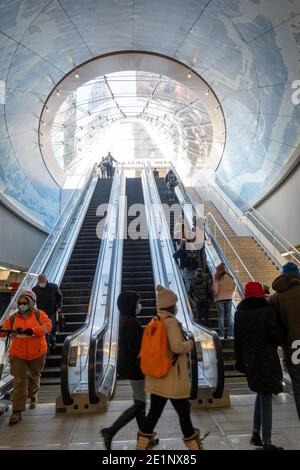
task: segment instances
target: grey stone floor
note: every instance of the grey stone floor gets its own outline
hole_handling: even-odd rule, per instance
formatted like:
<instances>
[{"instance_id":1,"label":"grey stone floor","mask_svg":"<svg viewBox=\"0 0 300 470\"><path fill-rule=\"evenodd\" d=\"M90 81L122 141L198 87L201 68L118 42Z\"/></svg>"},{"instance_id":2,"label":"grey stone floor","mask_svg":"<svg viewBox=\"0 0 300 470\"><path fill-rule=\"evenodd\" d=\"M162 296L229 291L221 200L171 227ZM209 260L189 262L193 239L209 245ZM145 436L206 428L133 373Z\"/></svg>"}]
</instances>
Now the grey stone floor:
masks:
<instances>
[{"instance_id":1,"label":"grey stone floor","mask_svg":"<svg viewBox=\"0 0 300 470\"><path fill-rule=\"evenodd\" d=\"M99 450L104 448L99 433L100 428L113 422L120 412L132 403L127 400L116 400L111 402L108 412L89 415L78 415L68 416L55 414L55 404L40 404L36 410L28 410L24 412L22 421L14 426L8 426L9 412L7 412L0 417L0 451L6 449L44 449L49 450L70 449L89 449ZM202 434L210 430L210 434L205 441L205 448L209 450L233 450L238 449L251 450L255 449L248 444L251 429L254 395L231 396L232 407L228 408L223 408L204 410L193 410L192 415L195 426L200 427ZM287 449L300 449L300 424L292 396L282 394L274 398L273 405L273 442ZM181 434L177 418L171 406L168 404L159 422L156 430L160 439L160 446L156 449L178 450L185 449L181 439ZM118 433L113 444L113 449L134 449L137 429L136 422L132 422Z\"/></svg>"}]
</instances>

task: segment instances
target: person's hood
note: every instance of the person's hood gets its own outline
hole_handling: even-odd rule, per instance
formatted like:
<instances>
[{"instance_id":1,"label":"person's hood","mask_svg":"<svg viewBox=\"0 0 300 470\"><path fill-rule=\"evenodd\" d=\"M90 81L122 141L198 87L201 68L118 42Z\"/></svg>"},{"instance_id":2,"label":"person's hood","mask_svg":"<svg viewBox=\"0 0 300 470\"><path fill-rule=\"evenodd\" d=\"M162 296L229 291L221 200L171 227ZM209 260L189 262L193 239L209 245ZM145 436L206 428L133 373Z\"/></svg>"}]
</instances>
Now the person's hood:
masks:
<instances>
[{"instance_id":1,"label":"person's hood","mask_svg":"<svg viewBox=\"0 0 300 470\"><path fill-rule=\"evenodd\" d=\"M136 308L138 301L140 297L138 293L134 291L125 291L120 294L117 301L117 304L120 312L125 315L136 316Z\"/></svg>"},{"instance_id":2,"label":"person's hood","mask_svg":"<svg viewBox=\"0 0 300 470\"><path fill-rule=\"evenodd\" d=\"M273 282L272 287L274 291L279 292L283 292L295 285L300 285L300 277L295 275L288 275L282 274L276 278Z\"/></svg>"},{"instance_id":3,"label":"person's hood","mask_svg":"<svg viewBox=\"0 0 300 470\"><path fill-rule=\"evenodd\" d=\"M269 305L266 299L260 297L256 297L252 296L254 297L248 297L244 299L238 304L237 309L238 310L249 309L249 310L253 309L266 307Z\"/></svg>"}]
</instances>

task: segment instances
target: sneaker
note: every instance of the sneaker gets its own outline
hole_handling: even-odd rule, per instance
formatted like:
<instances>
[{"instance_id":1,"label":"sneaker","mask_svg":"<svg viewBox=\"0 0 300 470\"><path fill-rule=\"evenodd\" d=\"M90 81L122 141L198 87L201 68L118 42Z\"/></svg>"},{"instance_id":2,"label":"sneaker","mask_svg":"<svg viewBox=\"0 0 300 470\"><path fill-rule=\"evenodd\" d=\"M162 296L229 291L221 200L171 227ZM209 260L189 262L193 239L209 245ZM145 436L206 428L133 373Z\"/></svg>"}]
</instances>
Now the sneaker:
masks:
<instances>
[{"instance_id":1,"label":"sneaker","mask_svg":"<svg viewBox=\"0 0 300 470\"><path fill-rule=\"evenodd\" d=\"M21 413L22 412L20 412L14 411L16 412L13 412L10 418L9 423L11 425L17 424L22 418Z\"/></svg>"},{"instance_id":2,"label":"sneaker","mask_svg":"<svg viewBox=\"0 0 300 470\"><path fill-rule=\"evenodd\" d=\"M263 447L263 443L261 439L260 434L257 432L253 432L252 436L249 442L252 445L258 447Z\"/></svg>"},{"instance_id":3,"label":"sneaker","mask_svg":"<svg viewBox=\"0 0 300 470\"><path fill-rule=\"evenodd\" d=\"M283 449L285 448L281 447L275 445L271 442L267 442L263 444L263 450L285 450Z\"/></svg>"},{"instance_id":4,"label":"sneaker","mask_svg":"<svg viewBox=\"0 0 300 470\"><path fill-rule=\"evenodd\" d=\"M37 399L35 398L31 398L30 401L29 409L35 409L37 405Z\"/></svg>"}]
</instances>

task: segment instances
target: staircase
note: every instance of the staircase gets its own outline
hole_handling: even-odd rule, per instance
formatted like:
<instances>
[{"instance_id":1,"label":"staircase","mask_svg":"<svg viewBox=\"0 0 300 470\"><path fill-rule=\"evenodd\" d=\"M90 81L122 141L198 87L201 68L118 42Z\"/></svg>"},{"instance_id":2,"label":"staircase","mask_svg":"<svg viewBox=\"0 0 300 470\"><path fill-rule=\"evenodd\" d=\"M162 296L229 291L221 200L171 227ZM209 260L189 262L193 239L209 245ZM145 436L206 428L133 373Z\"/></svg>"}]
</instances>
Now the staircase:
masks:
<instances>
[{"instance_id":1,"label":"staircase","mask_svg":"<svg viewBox=\"0 0 300 470\"><path fill-rule=\"evenodd\" d=\"M56 349L47 356L46 365L42 374L42 384L53 385L60 384L61 359L63 344L66 337L80 328L85 321L86 317L101 243L101 239L98 238L96 231L97 225L101 219L96 214L96 210L99 205L104 203L108 203L111 191L112 179L99 179L97 183L83 222L60 287L63 295L63 306L62 311L66 320L65 328L57 333L56 338Z\"/></svg>"},{"instance_id":2,"label":"staircase","mask_svg":"<svg viewBox=\"0 0 300 470\"><path fill-rule=\"evenodd\" d=\"M267 285L271 288L273 280L280 274L279 269L267 254L254 238L250 236L237 236L229 225L217 209L212 202L204 202L204 209L205 215L212 213L221 228L229 240L231 244L254 279L263 284ZM218 229L214 230L213 226L208 218L208 224L213 233L215 233L215 237L218 244L224 253L232 267L237 273L240 280L243 285L250 280L249 276L241 264L237 260L235 254L228 244L224 241L224 237Z\"/></svg>"}]
</instances>

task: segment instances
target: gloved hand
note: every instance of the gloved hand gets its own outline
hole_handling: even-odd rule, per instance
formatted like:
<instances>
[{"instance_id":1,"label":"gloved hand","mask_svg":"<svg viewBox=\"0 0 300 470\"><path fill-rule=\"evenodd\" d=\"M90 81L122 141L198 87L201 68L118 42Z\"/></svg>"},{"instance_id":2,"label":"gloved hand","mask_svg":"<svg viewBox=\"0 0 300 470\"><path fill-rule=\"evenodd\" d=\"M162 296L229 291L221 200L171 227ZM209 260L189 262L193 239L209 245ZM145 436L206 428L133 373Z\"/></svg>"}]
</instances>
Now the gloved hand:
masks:
<instances>
[{"instance_id":1,"label":"gloved hand","mask_svg":"<svg viewBox=\"0 0 300 470\"><path fill-rule=\"evenodd\" d=\"M32 336L33 334L33 329L29 328L24 330L23 329L23 334L27 336Z\"/></svg>"},{"instance_id":2,"label":"gloved hand","mask_svg":"<svg viewBox=\"0 0 300 470\"><path fill-rule=\"evenodd\" d=\"M60 314L58 320L58 326L60 331L65 328L65 319L64 315Z\"/></svg>"},{"instance_id":3,"label":"gloved hand","mask_svg":"<svg viewBox=\"0 0 300 470\"><path fill-rule=\"evenodd\" d=\"M15 333L18 334L23 334L23 329L21 327L17 327L19 328L16 328Z\"/></svg>"}]
</instances>

